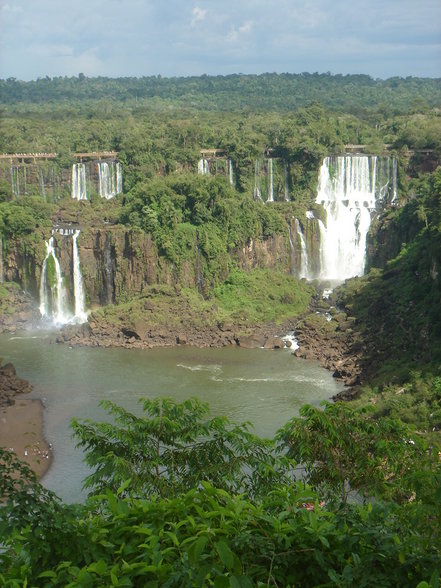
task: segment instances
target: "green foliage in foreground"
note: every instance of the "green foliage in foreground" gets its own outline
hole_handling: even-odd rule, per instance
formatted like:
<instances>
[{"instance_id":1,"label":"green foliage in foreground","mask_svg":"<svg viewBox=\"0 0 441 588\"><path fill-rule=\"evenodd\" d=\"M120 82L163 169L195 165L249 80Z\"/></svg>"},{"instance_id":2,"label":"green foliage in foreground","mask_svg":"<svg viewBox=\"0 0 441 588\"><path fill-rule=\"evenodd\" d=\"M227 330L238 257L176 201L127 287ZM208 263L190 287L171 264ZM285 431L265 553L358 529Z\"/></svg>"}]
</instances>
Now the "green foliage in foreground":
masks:
<instances>
[{"instance_id":1,"label":"green foliage in foreground","mask_svg":"<svg viewBox=\"0 0 441 588\"><path fill-rule=\"evenodd\" d=\"M317 408L307 407L278 434L277 450L272 441L263 441L249 434L245 425L234 425L225 419L207 419L208 406L192 400L179 405L167 399L144 402L145 417L137 417L110 403L105 405L116 418L116 424L75 421L74 426L80 445L86 448L87 461L98 468L89 480L104 493L90 497L84 505L66 506L39 485L28 468L15 460L9 451L0 449L0 494L7 502L0 512L0 533L4 541L0 555L0 584L11 588L21 586L64 587L113 586L180 587L184 586L247 587L256 586L423 587L439 588L441 530L441 467L423 447L405 443L410 431L387 420L380 425L361 412L350 414L350 408L328 404L323 414ZM371 466L379 471L369 485L369 463L363 484L369 495L378 494L378 499L368 504L351 505L338 500L338 493L331 495L335 480L358 483L357 473L366 466L364 452L376 451ZM414 470L411 499L397 502L381 500L380 475L387 484L393 459ZM292 456L295 443L300 449L312 486L288 478L295 466ZM315 450L319 441L332 458L328 464L329 479L319 458L318 477L314 475ZM260 473L264 471L268 485L261 485ZM219 482L224 489L214 487L210 481ZM218 479L213 469L213 464L219 468ZM323 503L324 490L330 497ZM350 426L342 426L349 416ZM244 466L242 479L239 464Z\"/></svg>"}]
</instances>

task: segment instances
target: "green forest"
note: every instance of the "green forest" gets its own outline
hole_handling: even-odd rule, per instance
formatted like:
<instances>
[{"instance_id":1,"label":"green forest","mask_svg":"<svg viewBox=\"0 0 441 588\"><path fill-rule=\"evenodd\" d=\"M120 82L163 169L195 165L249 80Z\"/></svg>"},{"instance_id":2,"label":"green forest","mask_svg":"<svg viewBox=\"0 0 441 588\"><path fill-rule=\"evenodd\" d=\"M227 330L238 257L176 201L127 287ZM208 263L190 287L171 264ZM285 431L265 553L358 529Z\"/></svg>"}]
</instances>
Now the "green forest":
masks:
<instances>
[{"instance_id":1,"label":"green forest","mask_svg":"<svg viewBox=\"0 0 441 588\"><path fill-rule=\"evenodd\" d=\"M57 177L43 193L42 183L28 176L19 192L11 179L8 159L0 161L0 231L3 255L22 260L20 287L32 289L35 261L41 264L45 254L44 243L57 223L74 223L86 237L105 226L130 237L133 257L141 261L146 238L155 256L157 281L140 293L121 286L112 303L92 309L94 319L130 328L145 317L147 303L156 305L149 319L157 326L174 319L176 299L184 299L190 316L202 329L227 324L245 330L290 319L316 332L318 338L350 341L351 352L359 357L360 374L348 401L328 402L320 408L307 405L269 440L254 435L249 425L210 415L209 406L193 398L179 404L169 399L141 400L142 416L130 413L115 403L103 402L109 421L96 422L78 417L72 423L73 434L93 473L83 482L90 495L84 504L66 504L39 483L32 471L4 447L0 453L0 585L10 587L39 586L210 586L223 587L280 586L441 587L441 80L416 78L377 80L361 75L304 74L178 78L45 78L30 82L1 80L0 153L54 153L57 157L40 163L41 178ZM344 154L351 145L362 146L363 153L397 159L398 200L374 219L369 232L366 272L336 287L327 303L320 300L321 284L296 278L285 258L274 256L266 267L260 257L251 269L240 263L240 252L252 242L263 248L271 241L289 249L288 224L295 218L305 221L307 211L323 215L315 201L319 169L324 157ZM73 200L67 176L78 152L116 151L124 173L123 193L107 201L91 188L86 202ZM275 203L256 198L256 168L266 154L283 161L287 172L274 171ZM234 183L230 182L224 167L209 176L196 173L203 149L219 149L234 163ZM0 286L0 311L14 313L10 295L16 285L6 282ZM316 313L333 305L333 322ZM188 281L189 268L198 276L194 283Z\"/></svg>"}]
</instances>

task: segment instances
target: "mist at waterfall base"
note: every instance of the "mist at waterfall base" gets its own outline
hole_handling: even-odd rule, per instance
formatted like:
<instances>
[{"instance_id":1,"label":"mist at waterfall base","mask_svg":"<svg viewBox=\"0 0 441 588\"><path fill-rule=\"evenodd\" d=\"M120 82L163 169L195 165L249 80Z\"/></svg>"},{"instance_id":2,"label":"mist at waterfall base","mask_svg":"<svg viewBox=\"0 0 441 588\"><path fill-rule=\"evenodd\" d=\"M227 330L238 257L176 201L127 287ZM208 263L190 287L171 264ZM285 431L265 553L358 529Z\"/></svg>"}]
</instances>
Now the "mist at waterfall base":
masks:
<instances>
[{"instance_id":1,"label":"mist at waterfall base","mask_svg":"<svg viewBox=\"0 0 441 588\"><path fill-rule=\"evenodd\" d=\"M78 244L78 238L81 230L65 229L58 230L61 237L72 241L73 274L72 278L73 288L73 309L69 303L65 279L62 274L60 264L56 254L56 247L54 235L46 242L46 256L43 262L40 285L40 313L44 322L58 326L70 323L84 323L87 319L87 314L85 306L85 295L81 271ZM52 260L54 274L53 278L54 284L48 279L48 262Z\"/></svg>"},{"instance_id":2,"label":"mist at waterfall base","mask_svg":"<svg viewBox=\"0 0 441 588\"><path fill-rule=\"evenodd\" d=\"M204 349L182 347L139 350L88 348L51 344L54 335L41 332L0 336L0 356L14 364L20 376L32 382L34 389L27 397L43 399L45 410L45 437L53 447L53 464L43 479L44 484L68 502L77 501L85 497L81 489L84 477L89 473L80 450L76 449L69 423L73 417L106 420L110 418L98 405L102 399L111 400L140 415L139 398L171 397L180 402L190 397L196 397L209 403L212 415L224 415L237 422L250 421L254 426L254 433L269 438L292 417L297 415L300 406L306 403L317 405L343 388L328 372L313 362L296 358L287 350L242 349L235 347Z\"/></svg>"}]
</instances>

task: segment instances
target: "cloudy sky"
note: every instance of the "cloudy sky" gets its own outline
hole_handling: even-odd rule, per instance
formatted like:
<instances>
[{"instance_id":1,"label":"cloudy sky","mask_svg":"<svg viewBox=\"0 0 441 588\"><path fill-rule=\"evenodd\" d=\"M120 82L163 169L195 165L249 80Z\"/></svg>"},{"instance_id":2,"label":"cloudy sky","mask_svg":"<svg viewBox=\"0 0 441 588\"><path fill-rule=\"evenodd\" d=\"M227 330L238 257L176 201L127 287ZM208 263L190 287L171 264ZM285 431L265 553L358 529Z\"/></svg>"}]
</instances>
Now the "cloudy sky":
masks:
<instances>
[{"instance_id":1,"label":"cloudy sky","mask_svg":"<svg viewBox=\"0 0 441 588\"><path fill-rule=\"evenodd\" d=\"M280 72L298 72L365 73L377 78L396 76L418 76L441 77L441 0L118 0L0 0L0 77L28 80L46 76L68 75L141 76L145 75L180 76L211 74Z\"/></svg>"}]
</instances>

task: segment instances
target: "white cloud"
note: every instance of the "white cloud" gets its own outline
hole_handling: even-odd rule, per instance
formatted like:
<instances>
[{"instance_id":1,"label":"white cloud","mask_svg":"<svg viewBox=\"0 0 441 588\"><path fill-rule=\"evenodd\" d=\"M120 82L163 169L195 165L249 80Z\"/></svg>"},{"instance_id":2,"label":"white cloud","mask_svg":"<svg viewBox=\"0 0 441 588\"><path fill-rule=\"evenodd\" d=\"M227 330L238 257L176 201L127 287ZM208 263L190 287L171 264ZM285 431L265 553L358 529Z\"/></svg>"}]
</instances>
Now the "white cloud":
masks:
<instances>
[{"instance_id":1,"label":"white cloud","mask_svg":"<svg viewBox=\"0 0 441 588\"><path fill-rule=\"evenodd\" d=\"M205 20L207 12L207 9L203 9L197 6L193 8L192 15L191 25L195 27L198 22L201 22Z\"/></svg>"},{"instance_id":2,"label":"white cloud","mask_svg":"<svg viewBox=\"0 0 441 588\"><path fill-rule=\"evenodd\" d=\"M6 13L16 14L23 13L23 9L22 6L18 5L12 5L8 3L1 5L0 6L0 10L4 11Z\"/></svg>"},{"instance_id":3,"label":"white cloud","mask_svg":"<svg viewBox=\"0 0 441 588\"><path fill-rule=\"evenodd\" d=\"M33 79L47 75L72 75L82 71L88 75L175 75L222 74L238 72L259 73L266 71L332 71L336 73L369 73L374 77L417 75L441 76L440 42L441 4L438 0L376 0L318 0L224 0L221 6L217 0L168 0L160 3L155 0L80 0L70 3L59 0L0 0L2 21L0 38L2 65L0 76Z\"/></svg>"}]
</instances>

